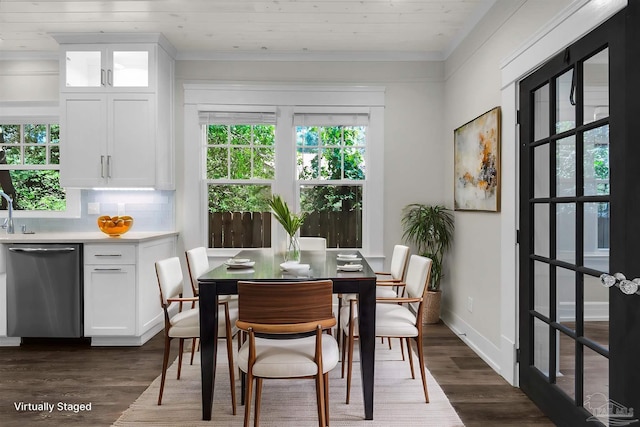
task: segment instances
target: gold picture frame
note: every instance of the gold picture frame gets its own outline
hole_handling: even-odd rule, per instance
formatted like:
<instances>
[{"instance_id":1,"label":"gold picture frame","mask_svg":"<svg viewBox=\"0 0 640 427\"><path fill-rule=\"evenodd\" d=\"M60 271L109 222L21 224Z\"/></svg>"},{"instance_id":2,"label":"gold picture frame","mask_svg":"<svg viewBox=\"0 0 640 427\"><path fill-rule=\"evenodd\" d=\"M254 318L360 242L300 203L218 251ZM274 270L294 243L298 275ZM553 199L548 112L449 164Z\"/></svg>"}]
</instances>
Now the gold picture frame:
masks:
<instances>
[{"instance_id":1,"label":"gold picture frame","mask_svg":"<svg viewBox=\"0 0 640 427\"><path fill-rule=\"evenodd\" d=\"M500 156L501 112L500 107L496 107L454 130L454 210L467 211L479 211L500 212Z\"/></svg>"}]
</instances>

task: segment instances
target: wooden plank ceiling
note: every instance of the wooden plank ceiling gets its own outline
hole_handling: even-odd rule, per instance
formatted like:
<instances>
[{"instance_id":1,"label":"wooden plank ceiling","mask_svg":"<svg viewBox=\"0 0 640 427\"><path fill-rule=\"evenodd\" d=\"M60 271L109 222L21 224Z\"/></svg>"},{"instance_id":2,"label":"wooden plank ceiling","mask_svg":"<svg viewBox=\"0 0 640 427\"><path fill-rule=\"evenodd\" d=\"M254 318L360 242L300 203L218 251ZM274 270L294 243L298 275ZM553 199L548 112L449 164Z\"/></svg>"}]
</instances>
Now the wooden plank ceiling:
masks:
<instances>
[{"instance_id":1,"label":"wooden plank ceiling","mask_svg":"<svg viewBox=\"0 0 640 427\"><path fill-rule=\"evenodd\" d=\"M466 33L496 0L183 0L137 0L131 1L87 0L0 0L0 51L27 51L38 52L57 51L58 46L48 33L86 32L162 32L180 52L255 53L259 52L304 53L311 52L368 53L377 52L416 53L442 55Z\"/></svg>"}]
</instances>

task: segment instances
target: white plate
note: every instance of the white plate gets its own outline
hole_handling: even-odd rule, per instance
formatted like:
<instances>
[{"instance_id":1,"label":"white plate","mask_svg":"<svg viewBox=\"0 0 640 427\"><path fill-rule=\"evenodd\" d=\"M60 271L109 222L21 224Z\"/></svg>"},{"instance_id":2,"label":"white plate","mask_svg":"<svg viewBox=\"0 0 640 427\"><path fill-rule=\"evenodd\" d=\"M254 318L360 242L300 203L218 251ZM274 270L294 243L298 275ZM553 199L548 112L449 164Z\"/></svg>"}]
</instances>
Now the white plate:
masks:
<instances>
[{"instance_id":1,"label":"white plate","mask_svg":"<svg viewBox=\"0 0 640 427\"><path fill-rule=\"evenodd\" d=\"M245 264L251 262L251 260L250 259L238 258L230 258L232 259L228 259L226 262L227 265L234 264Z\"/></svg>"},{"instance_id":2,"label":"white plate","mask_svg":"<svg viewBox=\"0 0 640 427\"><path fill-rule=\"evenodd\" d=\"M229 268L237 269L254 267L253 266L255 265L255 261L251 261L242 263L232 262L227 261L225 264Z\"/></svg>"},{"instance_id":3,"label":"white plate","mask_svg":"<svg viewBox=\"0 0 640 427\"><path fill-rule=\"evenodd\" d=\"M352 257L346 258L339 256L337 257L337 261L344 261L348 262L359 261L363 258L356 257Z\"/></svg>"},{"instance_id":4,"label":"white plate","mask_svg":"<svg viewBox=\"0 0 640 427\"><path fill-rule=\"evenodd\" d=\"M351 271L349 272L356 271L361 271L363 268L364 267L360 264L346 264L344 265L338 266L337 269L343 271Z\"/></svg>"},{"instance_id":5,"label":"white plate","mask_svg":"<svg viewBox=\"0 0 640 427\"><path fill-rule=\"evenodd\" d=\"M304 272L309 270L311 265L307 264L303 264L296 262L285 262L280 264L281 269L285 271L294 272Z\"/></svg>"},{"instance_id":6,"label":"white plate","mask_svg":"<svg viewBox=\"0 0 640 427\"><path fill-rule=\"evenodd\" d=\"M357 258L357 254L344 254L340 253L336 255L338 258L351 259L355 259Z\"/></svg>"}]
</instances>

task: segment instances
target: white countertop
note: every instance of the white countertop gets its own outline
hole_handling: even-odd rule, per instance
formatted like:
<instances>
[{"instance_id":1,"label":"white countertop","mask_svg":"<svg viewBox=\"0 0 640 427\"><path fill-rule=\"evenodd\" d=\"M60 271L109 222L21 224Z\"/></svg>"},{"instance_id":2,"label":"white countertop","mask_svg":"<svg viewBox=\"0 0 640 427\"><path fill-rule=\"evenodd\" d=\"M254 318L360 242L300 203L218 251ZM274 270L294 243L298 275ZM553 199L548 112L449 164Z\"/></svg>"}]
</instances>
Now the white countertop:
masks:
<instances>
[{"instance_id":1,"label":"white countertop","mask_svg":"<svg viewBox=\"0 0 640 427\"><path fill-rule=\"evenodd\" d=\"M163 231L155 232L130 232L118 237L111 237L99 231L93 232L40 232L32 234L24 234L20 233L10 234L4 234L0 230L0 244L11 243L136 243L165 237L176 236L178 232Z\"/></svg>"}]
</instances>

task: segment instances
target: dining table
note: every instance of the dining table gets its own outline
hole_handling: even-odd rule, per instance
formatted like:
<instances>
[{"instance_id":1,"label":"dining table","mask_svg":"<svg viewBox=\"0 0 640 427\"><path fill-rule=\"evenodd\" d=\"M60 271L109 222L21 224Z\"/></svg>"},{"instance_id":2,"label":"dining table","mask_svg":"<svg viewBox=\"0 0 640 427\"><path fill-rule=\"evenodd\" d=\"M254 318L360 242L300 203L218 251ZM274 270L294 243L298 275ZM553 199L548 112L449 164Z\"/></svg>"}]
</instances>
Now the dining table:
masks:
<instances>
[{"instance_id":1,"label":"dining table","mask_svg":"<svg viewBox=\"0 0 640 427\"><path fill-rule=\"evenodd\" d=\"M237 294L237 285L239 281L281 281L332 280L334 294L356 294L359 306L358 312L360 353L360 362L365 420L372 420L374 411L374 391L376 284L376 274L359 251L301 251L300 265L309 269L282 269L284 255L266 250L242 250L234 258L248 260L240 266L227 262L206 272L198 278L199 294L202 407L202 420L211 420L212 416L217 353L218 313L218 296ZM348 266L360 264L363 268L356 270Z\"/></svg>"}]
</instances>

